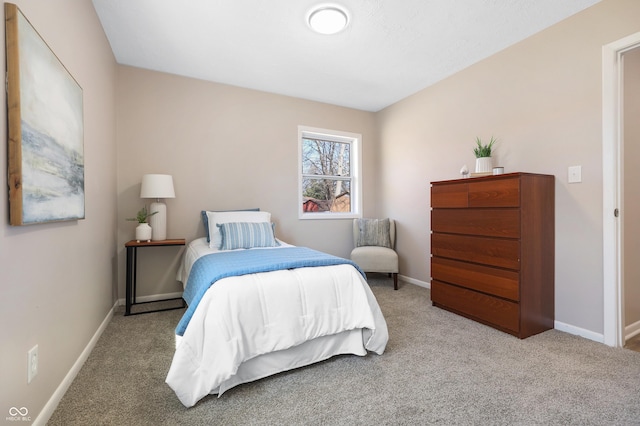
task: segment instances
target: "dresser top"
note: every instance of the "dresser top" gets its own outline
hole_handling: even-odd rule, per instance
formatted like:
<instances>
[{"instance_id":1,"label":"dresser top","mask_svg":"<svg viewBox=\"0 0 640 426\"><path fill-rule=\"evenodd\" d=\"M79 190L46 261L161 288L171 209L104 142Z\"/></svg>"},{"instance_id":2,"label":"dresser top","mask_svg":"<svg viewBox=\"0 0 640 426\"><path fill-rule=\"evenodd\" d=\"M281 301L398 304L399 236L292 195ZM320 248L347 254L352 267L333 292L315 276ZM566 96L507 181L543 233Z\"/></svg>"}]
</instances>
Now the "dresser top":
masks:
<instances>
[{"instance_id":1,"label":"dresser top","mask_svg":"<svg viewBox=\"0 0 640 426\"><path fill-rule=\"evenodd\" d=\"M532 176L537 177L554 179L556 177L553 175L539 174L534 173L520 172L514 172L512 173L508 173L497 175L490 175L477 177L461 178L445 180L437 181L432 181L431 184L444 184L451 183L470 182L492 180L496 180L514 178L525 176Z\"/></svg>"}]
</instances>

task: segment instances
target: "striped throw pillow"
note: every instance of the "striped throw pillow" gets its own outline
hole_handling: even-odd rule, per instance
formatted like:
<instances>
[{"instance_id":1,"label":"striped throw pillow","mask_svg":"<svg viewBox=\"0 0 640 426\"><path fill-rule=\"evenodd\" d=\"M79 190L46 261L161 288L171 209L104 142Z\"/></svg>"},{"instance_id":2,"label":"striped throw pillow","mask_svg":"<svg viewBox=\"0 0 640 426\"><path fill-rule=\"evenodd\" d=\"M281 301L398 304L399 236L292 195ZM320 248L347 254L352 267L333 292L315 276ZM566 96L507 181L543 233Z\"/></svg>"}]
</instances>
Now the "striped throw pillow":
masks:
<instances>
[{"instance_id":1,"label":"striped throw pillow","mask_svg":"<svg viewBox=\"0 0 640 426\"><path fill-rule=\"evenodd\" d=\"M389 219L368 219L364 218L362 219L358 219L359 233L359 237L357 242L357 246L378 246L391 248L390 233L390 224Z\"/></svg>"},{"instance_id":2,"label":"striped throw pillow","mask_svg":"<svg viewBox=\"0 0 640 426\"><path fill-rule=\"evenodd\" d=\"M217 224L222 237L222 241L221 250L247 249L257 247L274 247L279 245L274 236L274 224L267 222L230 222L226 223Z\"/></svg>"}]
</instances>

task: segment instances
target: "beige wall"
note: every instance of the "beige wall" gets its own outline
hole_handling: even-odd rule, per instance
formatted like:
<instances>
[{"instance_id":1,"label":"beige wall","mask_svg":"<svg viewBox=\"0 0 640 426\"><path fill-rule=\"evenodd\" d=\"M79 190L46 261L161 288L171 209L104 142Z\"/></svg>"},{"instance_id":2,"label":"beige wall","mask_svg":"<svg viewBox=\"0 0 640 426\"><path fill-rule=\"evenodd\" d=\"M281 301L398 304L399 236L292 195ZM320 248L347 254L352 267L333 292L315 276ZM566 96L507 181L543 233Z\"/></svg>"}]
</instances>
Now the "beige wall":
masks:
<instances>
[{"instance_id":1,"label":"beige wall","mask_svg":"<svg viewBox=\"0 0 640 426\"><path fill-rule=\"evenodd\" d=\"M200 219L200 210L228 209L258 207L270 212L276 224L276 235L285 241L348 257L352 246L351 220L299 220L297 216L298 124L362 134L364 206L364 214L374 215L376 192L374 184L377 139L373 113L355 110L124 66L119 66L118 74L118 254L120 269L119 296L124 295L124 243L134 237L135 223L125 221L125 217L132 217L145 201L139 198L141 176L147 173L167 173L173 176L177 198L166 200L168 216L168 238L185 238L189 241L205 234ZM174 278L180 252L174 248L138 250L140 265L138 282L140 295L164 294L181 290Z\"/></svg>"},{"instance_id":2,"label":"beige wall","mask_svg":"<svg viewBox=\"0 0 640 426\"><path fill-rule=\"evenodd\" d=\"M347 257L351 246L347 221L300 222L295 214L297 166L296 128L298 124L364 133L364 215L394 217L398 222L398 247L401 257L401 274L418 282L429 283L429 181L456 178L463 163L474 168L472 149L476 137L498 137L494 162L509 171L539 172L556 175L556 321L597 334L603 331L602 243L601 46L640 30L637 20L640 4L632 0L607 0L376 114L368 113L127 67L119 67L118 96L118 223L119 295L124 294L124 243L132 237L135 224L123 221L143 205L138 196L140 177L145 173L169 173L175 176L177 199L168 200L169 236L191 239L203 234L198 213L202 209L257 207L273 212L280 238ZM173 277L180 253L171 247L142 255L141 295L180 291ZM567 183L567 167L581 164L583 183Z\"/></svg>"},{"instance_id":3,"label":"beige wall","mask_svg":"<svg viewBox=\"0 0 640 426\"><path fill-rule=\"evenodd\" d=\"M379 113L381 170L380 181L379 212L398 219L398 248L401 259L401 273L426 282L430 280L429 262L430 248L429 181L456 178L463 163L473 168L474 160L472 150L476 136L499 138L493 162L506 170L552 174L556 176L556 321L597 333L603 333L602 196L602 111L601 91L602 46L640 30L640 2L633 0L605 0L600 3L552 27L386 109ZM582 165L582 183L567 184L567 167Z\"/></svg>"},{"instance_id":4,"label":"beige wall","mask_svg":"<svg viewBox=\"0 0 640 426\"><path fill-rule=\"evenodd\" d=\"M640 131L640 47L624 54L624 151L623 155L624 167L624 200L623 215L624 265L623 270L625 327L632 327L634 332L640 330L640 265L638 261L640 254L640 192Z\"/></svg>"},{"instance_id":5,"label":"beige wall","mask_svg":"<svg viewBox=\"0 0 640 426\"><path fill-rule=\"evenodd\" d=\"M2 336L0 347L0 418L4 420L12 406L27 408L33 422L53 395L113 306L116 299L114 270L116 205L115 86L115 61L90 0L59 0L54 2L35 0L14 1L84 90L84 145L86 220L16 227L8 226L6 164L6 142L0 150L0 163L3 171L0 178L0 215L2 219L0 230L0 288ZM27 351L37 344L39 348L39 372L31 384L27 385ZM4 119L0 121L0 134L6 135L6 123ZM2 57L5 57L4 31L2 31ZM2 106L6 102L4 89L0 94Z\"/></svg>"}]
</instances>

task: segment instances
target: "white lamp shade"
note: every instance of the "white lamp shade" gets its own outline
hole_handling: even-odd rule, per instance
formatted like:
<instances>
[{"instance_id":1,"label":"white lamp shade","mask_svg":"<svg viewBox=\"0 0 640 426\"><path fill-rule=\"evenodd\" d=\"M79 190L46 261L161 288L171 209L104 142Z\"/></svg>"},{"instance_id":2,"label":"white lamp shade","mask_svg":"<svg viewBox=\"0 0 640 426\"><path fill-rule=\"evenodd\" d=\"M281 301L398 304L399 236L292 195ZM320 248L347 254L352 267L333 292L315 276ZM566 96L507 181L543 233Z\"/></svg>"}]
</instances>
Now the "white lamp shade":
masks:
<instances>
[{"instance_id":1,"label":"white lamp shade","mask_svg":"<svg viewBox=\"0 0 640 426\"><path fill-rule=\"evenodd\" d=\"M147 174L143 175L140 196L142 198L175 198L175 194L172 176L164 174Z\"/></svg>"}]
</instances>

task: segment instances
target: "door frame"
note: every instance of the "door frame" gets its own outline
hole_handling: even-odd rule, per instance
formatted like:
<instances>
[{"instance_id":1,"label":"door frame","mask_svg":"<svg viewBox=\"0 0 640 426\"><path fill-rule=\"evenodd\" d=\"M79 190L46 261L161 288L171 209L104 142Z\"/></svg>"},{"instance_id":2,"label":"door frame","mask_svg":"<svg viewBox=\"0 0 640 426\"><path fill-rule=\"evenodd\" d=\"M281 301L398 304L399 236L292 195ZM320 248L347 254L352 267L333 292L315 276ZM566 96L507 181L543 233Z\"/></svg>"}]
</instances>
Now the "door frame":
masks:
<instances>
[{"instance_id":1,"label":"door frame","mask_svg":"<svg viewBox=\"0 0 640 426\"><path fill-rule=\"evenodd\" d=\"M602 75L603 115L602 120L603 142L602 146L603 162L603 264L604 344L615 347L624 347L624 323L623 319L624 307L622 274L623 270L622 248L623 238L622 228L624 223L623 195L624 173L622 161L623 145L623 56L625 52L640 46L640 32L603 46L602 52ZM614 214L617 208L619 215Z\"/></svg>"}]
</instances>

